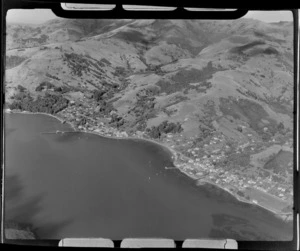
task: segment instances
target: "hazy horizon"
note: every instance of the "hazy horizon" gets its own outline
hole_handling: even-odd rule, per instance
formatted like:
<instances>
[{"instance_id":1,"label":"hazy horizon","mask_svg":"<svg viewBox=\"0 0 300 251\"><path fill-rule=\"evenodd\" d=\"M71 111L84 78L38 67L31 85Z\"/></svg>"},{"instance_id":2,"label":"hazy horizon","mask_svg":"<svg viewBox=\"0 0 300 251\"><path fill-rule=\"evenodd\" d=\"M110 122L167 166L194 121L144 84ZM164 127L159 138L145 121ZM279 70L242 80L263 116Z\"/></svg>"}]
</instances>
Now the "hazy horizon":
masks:
<instances>
[{"instance_id":1,"label":"hazy horizon","mask_svg":"<svg viewBox=\"0 0 300 251\"><path fill-rule=\"evenodd\" d=\"M32 10L22 9L12 9L7 12L6 21L9 23L19 23L33 25L38 25L53 19L59 18L49 9L36 9ZM268 23L284 21L293 21L293 16L291 11L250 11L242 18L246 18L258 20Z\"/></svg>"}]
</instances>

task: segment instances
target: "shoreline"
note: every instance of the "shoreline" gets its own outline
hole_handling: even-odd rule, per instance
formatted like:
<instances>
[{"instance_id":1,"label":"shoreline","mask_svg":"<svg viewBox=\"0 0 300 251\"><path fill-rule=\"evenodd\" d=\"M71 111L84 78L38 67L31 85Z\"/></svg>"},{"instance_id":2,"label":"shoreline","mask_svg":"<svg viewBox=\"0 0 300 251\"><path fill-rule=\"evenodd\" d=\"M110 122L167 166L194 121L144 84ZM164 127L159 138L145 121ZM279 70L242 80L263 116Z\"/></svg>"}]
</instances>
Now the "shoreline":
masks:
<instances>
[{"instance_id":1,"label":"shoreline","mask_svg":"<svg viewBox=\"0 0 300 251\"><path fill-rule=\"evenodd\" d=\"M73 124L63 119L58 116L52 115L54 114L40 112L36 112L20 111L16 111L10 110L10 112L5 111L5 113L13 113L22 114L39 115L44 115L49 116L58 120L63 124L64 122L70 126L75 132L76 130L76 129Z\"/></svg>"},{"instance_id":2,"label":"shoreline","mask_svg":"<svg viewBox=\"0 0 300 251\"><path fill-rule=\"evenodd\" d=\"M162 147L168 151L171 155L172 159L178 156L175 150L161 143L154 140L150 139L135 137L124 137L110 136L104 135L100 133L92 131L82 130L82 131L77 129L73 124L57 116L51 114L39 112L18 111L9 111L11 112L4 111L7 113L25 114L36 115L44 115L49 116L58 120L62 123L65 121L65 123L69 125L74 131L74 132L78 132L92 134L103 137L103 138L112 139L123 140L125 139L146 141L156 144ZM178 169L180 168L175 167Z\"/></svg>"},{"instance_id":3,"label":"shoreline","mask_svg":"<svg viewBox=\"0 0 300 251\"><path fill-rule=\"evenodd\" d=\"M256 206L260 207L276 216L276 217L285 221L286 222L292 221L293 219L293 213L282 213L276 212L264 206L257 203L254 203L241 198L241 197L236 195L229 190L223 188L217 184L214 183L208 180L202 180L198 179L198 181L202 182L204 184L199 184L199 186L207 184L210 184L219 188L227 192L233 196L234 198L243 203L245 203ZM284 218L285 215L288 219L289 220L284 220L285 216ZM292 215L292 219L290 219L291 217ZM198 186L198 183L197 184Z\"/></svg>"},{"instance_id":4,"label":"shoreline","mask_svg":"<svg viewBox=\"0 0 300 251\"><path fill-rule=\"evenodd\" d=\"M52 114L40 112L16 111L11 110L9 111L4 110L5 113L15 113L24 114L39 115L43 115L50 116L58 120L62 123L64 122L70 126L74 132L78 132L92 134L108 139L125 140L137 140L150 142L160 146L169 152L173 163L174 167L182 173L195 181L197 186L208 184L212 185L230 194L237 200L240 202L250 204L261 208L271 213L276 217L287 222L291 222L293 219L293 213L280 213L276 212L257 203L255 203L243 199L239 196L228 190L208 180L204 180L186 172L177 166L175 162L177 161L178 157L181 153L178 152L166 145L151 139L142 138L138 137L124 137L110 136L104 135L98 132L83 130L81 131L76 128L72 123ZM284 215L288 216L288 218L284 220ZM201 182L202 184L198 184Z\"/></svg>"}]
</instances>

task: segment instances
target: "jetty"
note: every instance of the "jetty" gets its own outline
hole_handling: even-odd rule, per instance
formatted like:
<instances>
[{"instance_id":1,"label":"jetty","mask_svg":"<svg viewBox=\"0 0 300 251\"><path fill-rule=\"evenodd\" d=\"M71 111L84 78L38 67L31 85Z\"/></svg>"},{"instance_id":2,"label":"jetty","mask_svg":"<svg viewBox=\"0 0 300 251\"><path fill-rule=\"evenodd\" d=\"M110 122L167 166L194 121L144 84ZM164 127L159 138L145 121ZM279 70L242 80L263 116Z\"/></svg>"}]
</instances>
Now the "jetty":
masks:
<instances>
[{"instance_id":1,"label":"jetty","mask_svg":"<svg viewBox=\"0 0 300 251\"><path fill-rule=\"evenodd\" d=\"M42 134L60 134L69 133L73 133L76 131L60 131L58 130L54 132L39 132Z\"/></svg>"},{"instance_id":2,"label":"jetty","mask_svg":"<svg viewBox=\"0 0 300 251\"><path fill-rule=\"evenodd\" d=\"M171 169L178 169L175 167L165 167L165 169L168 169L166 170Z\"/></svg>"}]
</instances>

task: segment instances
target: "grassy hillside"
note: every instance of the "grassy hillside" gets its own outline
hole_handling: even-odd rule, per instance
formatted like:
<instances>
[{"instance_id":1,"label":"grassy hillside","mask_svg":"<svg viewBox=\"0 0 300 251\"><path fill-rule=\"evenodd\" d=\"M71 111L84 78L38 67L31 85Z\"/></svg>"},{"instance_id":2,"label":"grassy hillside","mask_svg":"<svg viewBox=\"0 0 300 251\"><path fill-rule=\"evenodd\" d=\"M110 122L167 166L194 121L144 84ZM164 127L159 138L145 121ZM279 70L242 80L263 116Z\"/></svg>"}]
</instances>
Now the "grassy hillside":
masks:
<instances>
[{"instance_id":1,"label":"grassy hillside","mask_svg":"<svg viewBox=\"0 0 300 251\"><path fill-rule=\"evenodd\" d=\"M6 102L8 106L23 110L51 112L70 119L72 123L81 128L96 128L103 124L131 135L139 134L166 142L186 156L193 156L197 159L204 158L215 166L239 175L245 172L245 176L250 178L255 174L267 179L260 184L268 184L267 176L282 174L285 181L291 179L291 172L283 172L285 159L290 159L291 155L279 154L263 166L252 164L251 157L277 144L288 146L292 145L293 127L293 32L291 23L266 23L249 19L213 21L194 20L74 20L54 19L38 26L31 26L12 24L7 27L6 71L5 78ZM273 194L282 194L270 189Z\"/></svg>"}]
</instances>

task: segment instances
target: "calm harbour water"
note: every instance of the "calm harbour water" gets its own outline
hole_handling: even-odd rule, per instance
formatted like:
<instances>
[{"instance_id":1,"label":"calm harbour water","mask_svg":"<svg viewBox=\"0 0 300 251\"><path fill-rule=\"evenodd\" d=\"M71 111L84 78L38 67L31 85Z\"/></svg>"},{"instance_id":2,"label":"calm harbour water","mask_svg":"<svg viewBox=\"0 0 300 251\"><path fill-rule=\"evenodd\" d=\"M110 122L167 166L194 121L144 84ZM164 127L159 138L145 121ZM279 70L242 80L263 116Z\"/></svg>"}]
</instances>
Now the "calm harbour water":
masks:
<instances>
[{"instance_id":1,"label":"calm harbour water","mask_svg":"<svg viewBox=\"0 0 300 251\"><path fill-rule=\"evenodd\" d=\"M5 114L5 220L30 224L40 239L59 239L67 237L100 237L118 240L128 237L161 237L182 240L188 238L230 238L240 240L292 240L292 224L285 223L264 209L239 202L227 193L211 186L196 186L194 181L177 170L163 168L172 165L170 154L160 146L140 140L124 140L110 139L87 133L43 134L40 132L52 132L58 130L70 131L70 127L49 116L26 114Z\"/></svg>"}]
</instances>

